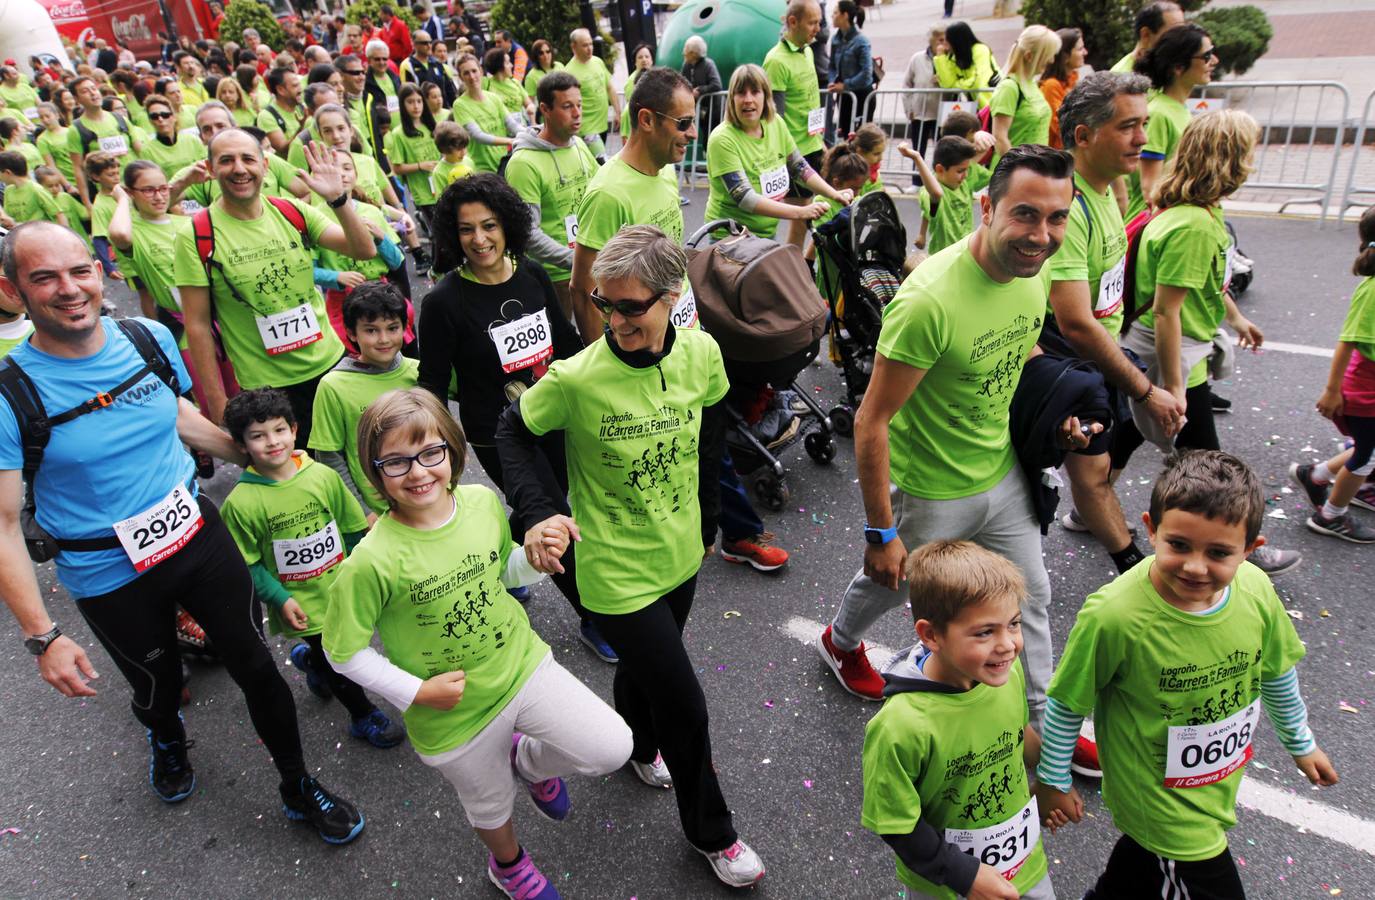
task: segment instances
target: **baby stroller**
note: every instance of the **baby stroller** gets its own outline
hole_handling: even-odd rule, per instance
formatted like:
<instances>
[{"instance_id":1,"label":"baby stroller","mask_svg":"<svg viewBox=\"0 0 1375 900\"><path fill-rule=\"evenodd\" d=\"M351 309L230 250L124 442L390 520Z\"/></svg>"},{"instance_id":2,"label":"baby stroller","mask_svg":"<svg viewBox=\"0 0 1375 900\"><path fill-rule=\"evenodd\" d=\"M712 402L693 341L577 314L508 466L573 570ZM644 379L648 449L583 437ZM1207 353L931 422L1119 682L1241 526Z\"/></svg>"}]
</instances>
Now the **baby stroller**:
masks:
<instances>
[{"instance_id":1,"label":"baby stroller","mask_svg":"<svg viewBox=\"0 0 1375 900\"><path fill-rule=\"evenodd\" d=\"M831 358L842 368L848 403L831 409L830 417L836 432L847 437L853 433L853 412L869 383L884 308L898 291L907 244L906 232L893 201L883 190L865 194L812 232L817 250L817 285L830 307Z\"/></svg>"},{"instance_id":2,"label":"baby stroller","mask_svg":"<svg viewBox=\"0 0 1375 900\"><path fill-rule=\"evenodd\" d=\"M754 236L733 220L709 221L686 241L690 256L689 274L702 327L719 342L731 387L727 407L734 423L727 433L727 445L737 469L759 503L776 512L790 499L785 467L777 455L800 438L808 455L819 464L830 464L836 453L832 424L807 391L795 387L797 375L817 356L827 308L814 289L798 249ZM750 413L758 416L760 395L768 397L768 389L793 391L803 412L796 413L799 426L789 439L770 448L751 430ZM711 233L725 231L729 235L709 249L696 249Z\"/></svg>"}]
</instances>

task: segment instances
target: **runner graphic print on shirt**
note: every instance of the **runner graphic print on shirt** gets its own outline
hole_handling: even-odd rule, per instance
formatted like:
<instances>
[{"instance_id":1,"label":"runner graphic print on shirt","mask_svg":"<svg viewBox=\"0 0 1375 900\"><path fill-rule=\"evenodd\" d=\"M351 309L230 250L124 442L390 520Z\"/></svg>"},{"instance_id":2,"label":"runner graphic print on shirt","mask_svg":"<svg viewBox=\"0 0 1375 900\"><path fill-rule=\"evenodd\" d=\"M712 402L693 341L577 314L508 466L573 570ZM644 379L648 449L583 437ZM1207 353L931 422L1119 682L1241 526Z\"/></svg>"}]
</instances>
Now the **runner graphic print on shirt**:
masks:
<instances>
[{"instance_id":1,"label":"runner graphic print on shirt","mask_svg":"<svg viewBox=\"0 0 1375 900\"><path fill-rule=\"evenodd\" d=\"M643 415L627 413L603 415L599 429L599 438L605 446L600 461L605 468L625 472L620 482L625 490L618 492L607 491L604 495L607 516L614 523L643 527L664 520L681 509L685 499L695 498L695 486L690 483L689 472L695 472L698 446L696 415L691 409L685 411L671 406L663 406L651 413ZM617 451L617 444L632 442L639 446L647 438L654 439L637 454Z\"/></svg>"},{"instance_id":2,"label":"runner graphic print on shirt","mask_svg":"<svg viewBox=\"0 0 1375 900\"><path fill-rule=\"evenodd\" d=\"M499 583L500 555L491 550L486 557L476 553L468 553L451 569L441 574L432 574L406 586L406 593L415 613L416 624L422 628L438 628L442 639L423 652L431 675L472 666L505 647L512 628L509 605L496 602L505 590Z\"/></svg>"}]
</instances>

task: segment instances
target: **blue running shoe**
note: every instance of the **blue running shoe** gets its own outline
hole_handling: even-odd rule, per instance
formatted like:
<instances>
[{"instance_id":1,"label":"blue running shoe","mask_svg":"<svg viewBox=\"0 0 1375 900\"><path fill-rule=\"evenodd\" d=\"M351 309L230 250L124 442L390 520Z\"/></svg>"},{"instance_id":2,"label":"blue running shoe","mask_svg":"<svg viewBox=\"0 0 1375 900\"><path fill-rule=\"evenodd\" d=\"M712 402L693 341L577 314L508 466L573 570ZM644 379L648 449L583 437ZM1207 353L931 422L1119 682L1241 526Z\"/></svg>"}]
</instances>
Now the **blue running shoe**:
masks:
<instances>
[{"instance_id":1,"label":"blue running shoe","mask_svg":"<svg viewBox=\"0 0 1375 900\"><path fill-rule=\"evenodd\" d=\"M398 721L394 722L379 709L375 708L364 717L352 721L349 728L350 735L355 738L365 740L373 746L382 749L395 747L405 739L406 732L403 724Z\"/></svg>"},{"instance_id":2,"label":"blue running shoe","mask_svg":"<svg viewBox=\"0 0 1375 900\"><path fill-rule=\"evenodd\" d=\"M618 655L605 639L601 636L594 623L588 621L581 624L580 629L580 639L601 660L610 664L616 664L620 661Z\"/></svg>"},{"instance_id":3,"label":"blue running shoe","mask_svg":"<svg viewBox=\"0 0 1375 900\"><path fill-rule=\"evenodd\" d=\"M330 793L314 778L308 776L301 779L294 793L284 785L279 789L283 800L283 813L292 821L306 822L314 826L323 840L331 844L345 844L355 839L365 826L364 817L352 803Z\"/></svg>"},{"instance_id":4,"label":"blue running shoe","mask_svg":"<svg viewBox=\"0 0 1375 900\"><path fill-rule=\"evenodd\" d=\"M517 749L524 735L516 731L512 737L512 746L510 754L512 772L518 780L525 784L532 800L539 811L549 819L559 821L566 819L571 809L571 801L565 784L562 778L556 777L537 782L527 781L519 772L516 762Z\"/></svg>"},{"instance_id":5,"label":"blue running shoe","mask_svg":"<svg viewBox=\"0 0 1375 900\"><path fill-rule=\"evenodd\" d=\"M310 665L308 661L311 648L305 643L297 643L290 651L289 658L292 665L305 674L308 688L310 692L321 699L328 700L333 698L332 690L326 681L318 675Z\"/></svg>"},{"instance_id":6,"label":"blue running shoe","mask_svg":"<svg viewBox=\"0 0 1375 900\"><path fill-rule=\"evenodd\" d=\"M158 798L168 804L179 802L191 795L195 788L195 777L187 752L194 742L184 738L180 740L164 743L156 740L150 728L147 733L150 747L149 782Z\"/></svg>"}]
</instances>

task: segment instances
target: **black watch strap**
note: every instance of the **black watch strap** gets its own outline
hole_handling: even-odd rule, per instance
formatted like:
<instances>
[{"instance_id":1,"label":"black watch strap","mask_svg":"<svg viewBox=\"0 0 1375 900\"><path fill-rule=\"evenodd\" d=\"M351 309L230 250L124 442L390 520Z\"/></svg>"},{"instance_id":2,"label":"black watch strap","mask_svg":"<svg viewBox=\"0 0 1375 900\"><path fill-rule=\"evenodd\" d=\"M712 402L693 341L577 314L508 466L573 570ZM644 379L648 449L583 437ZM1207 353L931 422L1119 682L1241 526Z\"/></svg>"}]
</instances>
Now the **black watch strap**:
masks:
<instances>
[{"instance_id":1,"label":"black watch strap","mask_svg":"<svg viewBox=\"0 0 1375 900\"><path fill-rule=\"evenodd\" d=\"M51 630L43 634L26 638L23 643L33 656L42 656L48 648L62 633L55 624Z\"/></svg>"},{"instance_id":2,"label":"black watch strap","mask_svg":"<svg viewBox=\"0 0 1375 900\"><path fill-rule=\"evenodd\" d=\"M328 206L333 209L338 209L343 207L351 197L347 192L332 200L328 201Z\"/></svg>"}]
</instances>

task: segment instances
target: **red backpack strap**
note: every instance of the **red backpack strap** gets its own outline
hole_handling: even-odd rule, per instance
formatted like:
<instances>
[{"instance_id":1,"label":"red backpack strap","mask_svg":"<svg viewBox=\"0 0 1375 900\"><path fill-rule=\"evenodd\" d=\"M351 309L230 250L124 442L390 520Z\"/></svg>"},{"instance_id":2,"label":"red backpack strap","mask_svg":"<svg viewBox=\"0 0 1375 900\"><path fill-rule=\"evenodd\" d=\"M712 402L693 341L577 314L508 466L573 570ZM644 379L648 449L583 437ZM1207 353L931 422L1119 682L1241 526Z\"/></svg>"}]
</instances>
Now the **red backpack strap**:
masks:
<instances>
[{"instance_id":1,"label":"red backpack strap","mask_svg":"<svg viewBox=\"0 0 1375 900\"><path fill-rule=\"evenodd\" d=\"M304 217L299 208L291 201L281 197L272 196L263 197L300 233L304 246L310 246L310 238Z\"/></svg>"},{"instance_id":2,"label":"red backpack strap","mask_svg":"<svg viewBox=\"0 0 1375 900\"><path fill-rule=\"evenodd\" d=\"M198 256L209 277L210 267L213 258L214 244L213 228L209 208L202 208L195 213L192 218L194 239Z\"/></svg>"},{"instance_id":3,"label":"red backpack strap","mask_svg":"<svg viewBox=\"0 0 1375 900\"><path fill-rule=\"evenodd\" d=\"M1153 304L1149 303L1138 308L1135 299L1136 267L1143 233L1149 222L1162 211L1146 209L1140 212L1125 224L1127 243L1124 271L1124 303L1125 311L1122 331L1124 335L1130 328L1131 324Z\"/></svg>"}]
</instances>

